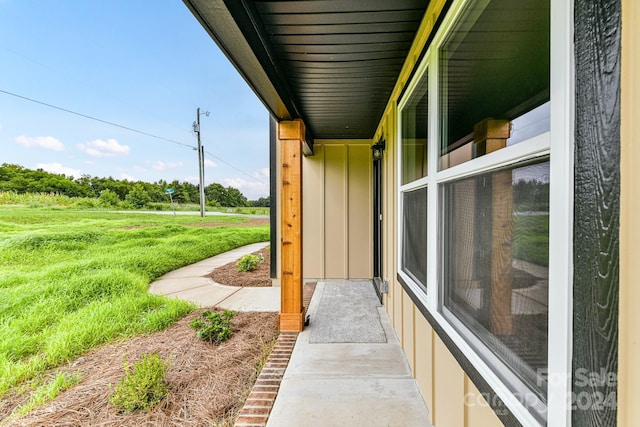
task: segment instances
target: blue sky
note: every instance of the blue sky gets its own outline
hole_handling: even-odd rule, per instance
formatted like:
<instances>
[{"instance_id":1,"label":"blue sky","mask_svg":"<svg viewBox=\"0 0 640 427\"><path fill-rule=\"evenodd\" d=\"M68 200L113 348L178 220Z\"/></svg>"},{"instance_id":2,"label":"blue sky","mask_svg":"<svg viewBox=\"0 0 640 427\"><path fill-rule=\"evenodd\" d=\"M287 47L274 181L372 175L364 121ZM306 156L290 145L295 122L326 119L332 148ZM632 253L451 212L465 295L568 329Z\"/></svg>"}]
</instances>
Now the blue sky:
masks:
<instances>
[{"instance_id":1,"label":"blue sky","mask_svg":"<svg viewBox=\"0 0 640 427\"><path fill-rule=\"evenodd\" d=\"M193 146L198 143L191 129L197 106L211 115L201 117L202 141L206 151L205 183L217 182L238 188L250 199L268 196L268 112L183 3L179 0L119 0L97 1L62 0L0 0L0 91L5 91ZM69 175L111 176L120 179L151 181L176 179L198 183L197 153L190 148L70 114L0 92L0 163L12 163ZM214 155L238 168L231 168Z\"/></svg>"}]
</instances>

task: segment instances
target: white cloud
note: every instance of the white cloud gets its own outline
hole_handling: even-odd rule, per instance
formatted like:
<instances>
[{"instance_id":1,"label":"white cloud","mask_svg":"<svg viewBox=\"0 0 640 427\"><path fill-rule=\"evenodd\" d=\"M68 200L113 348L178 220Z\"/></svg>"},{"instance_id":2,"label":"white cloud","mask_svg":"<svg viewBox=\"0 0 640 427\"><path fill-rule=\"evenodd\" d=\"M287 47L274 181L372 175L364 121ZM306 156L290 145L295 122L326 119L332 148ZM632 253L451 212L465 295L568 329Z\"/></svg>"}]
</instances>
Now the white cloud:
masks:
<instances>
[{"instance_id":1,"label":"white cloud","mask_svg":"<svg viewBox=\"0 0 640 427\"><path fill-rule=\"evenodd\" d=\"M64 151L64 144L57 139L51 136L47 136L29 137L25 135L22 135L15 138L15 140L18 144L22 145L27 148L38 147L56 151Z\"/></svg>"},{"instance_id":2,"label":"white cloud","mask_svg":"<svg viewBox=\"0 0 640 427\"><path fill-rule=\"evenodd\" d=\"M92 157L114 157L128 155L130 151L130 147L126 145L122 145L114 139L102 140L98 139L86 143L78 144L76 147L81 151Z\"/></svg>"},{"instance_id":3,"label":"white cloud","mask_svg":"<svg viewBox=\"0 0 640 427\"><path fill-rule=\"evenodd\" d=\"M184 166L183 165L183 163L179 161L177 162L173 162L165 163L161 161L156 161L154 162L153 162L151 167L156 170L161 171L163 171L169 169L173 169Z\"/></svg>"},{"instance_id":4,"label":"white cloud","mask_svg":"<svg viewBox=\"0 0 640 427\"><path fill-rule=\"evenodd\" d=\"M269 178L270 176L270 169L268 168L263 168L260 170L261 176L265 178Z\"/></svg>"},{"instance_id":5,"label":"white cloud","mask_svg":"<svg viewBox=\"0 0 640 427\"><path fill-rule=\"evenodd\" d=\"M207 167L217 167L217 164L214 162L208 159L204 159L204 166Z\"/></svg>"},{"instance_id":6,"label":"white cloud","mask_svg":"<svg viewBox=\"0 0 640 427\"><path fill-rule=\"evenodd\" d=\"M58 174L63 174L67 176L72 176L75 178L80 178L82 174L80 170L70 168L66 167L59 163L40 163L36 165L36 169L41 169L48 172Z\"/></svg>"},{"instance_id":7,"label":"white cloud","mask_svg":"<svg viewBox=\"0 0 640 427\"><path fill-rule=\"evenodd\" d=\"M0 122L0 130L4 129L3 128L3 126Z\"/></svg>"},{"instance_id":8,"label":"white cloud","mask_svg":"<svg viewBox=\"0 0 640 427\"><path fill-rule=\"evenodd\" d=\"M126 173L122 173L121 175L121 179L131 181L136 181L138 180L134 177Z\"/></svg>"}]
</instances>

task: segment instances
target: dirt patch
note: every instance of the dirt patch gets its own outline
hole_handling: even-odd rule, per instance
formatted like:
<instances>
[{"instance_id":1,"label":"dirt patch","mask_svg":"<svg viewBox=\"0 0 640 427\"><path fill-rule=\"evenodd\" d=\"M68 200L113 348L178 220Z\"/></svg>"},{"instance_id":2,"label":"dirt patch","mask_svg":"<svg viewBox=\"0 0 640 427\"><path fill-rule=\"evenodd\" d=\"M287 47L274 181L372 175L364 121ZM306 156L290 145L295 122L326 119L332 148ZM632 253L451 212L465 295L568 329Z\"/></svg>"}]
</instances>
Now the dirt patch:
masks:
<instances>
[{"instance_id":1,"label":"dirt patch","mask_svg":"<svg viewBox=\"0 0 640 427\"><path fill-rule=\"evenodd\" d=\"M50 374L52 378L56 372L81 373L83 380L51 402L9 425L30 426L57 425L82 426L110 426L135 425L172 426L233 425L234 420L255 379L259 360L265 356L277 335L277 313L238 313L233 319L232 328L234 335L227 341L217 346L199 340L187 324L202 311L198 310L164 331L101 347ZM139 359L142 354L157 352L163 357L170 357L171 363L167 378L170 385L170 395L149 413L119 414L108 401L114 387L124 375L123 356L131 364ZM15 395L5 396L0 407L0 417L5 418L13 407L24 402L25 398Z\"/></svg>"},{"instance_id":2,"label":"dirt patch","mask_svg":"<svg viewBox=\"0 0 640 427\"><path fill-rule=\"evenodd\" d=\"M213 272L206 276L218 283L230 286L247 287L267 287L272 286L270 275L270 251L266 248L253 253L256 255L260 254L264 257L264 261L260 262L255 270L247 272L238 272L236 261L226 264L221 267L216 268Z\"/></svg>"}]
</instances>

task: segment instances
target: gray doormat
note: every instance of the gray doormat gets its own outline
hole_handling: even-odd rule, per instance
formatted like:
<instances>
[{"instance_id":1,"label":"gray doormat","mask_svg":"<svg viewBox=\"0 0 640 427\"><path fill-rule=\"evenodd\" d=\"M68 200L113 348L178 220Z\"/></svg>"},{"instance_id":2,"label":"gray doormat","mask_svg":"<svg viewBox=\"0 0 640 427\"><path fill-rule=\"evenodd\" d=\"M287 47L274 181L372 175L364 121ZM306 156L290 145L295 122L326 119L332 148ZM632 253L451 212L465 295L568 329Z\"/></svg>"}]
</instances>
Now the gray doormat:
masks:
<instances>
[{"instance_id":1,"label":"gray doormat","mask_svg":"<svg viewBox=\"0 0 640 427\"><path fill-rule=\"evenodd\" d=\"M386 343L387 339L381 324L377 308L380 304L374 289L370 281L358 281L336 280L325 282L319 305L315 313L311 315L311 329L309 339L309 343Z\"/></svg>"}]
</instances>

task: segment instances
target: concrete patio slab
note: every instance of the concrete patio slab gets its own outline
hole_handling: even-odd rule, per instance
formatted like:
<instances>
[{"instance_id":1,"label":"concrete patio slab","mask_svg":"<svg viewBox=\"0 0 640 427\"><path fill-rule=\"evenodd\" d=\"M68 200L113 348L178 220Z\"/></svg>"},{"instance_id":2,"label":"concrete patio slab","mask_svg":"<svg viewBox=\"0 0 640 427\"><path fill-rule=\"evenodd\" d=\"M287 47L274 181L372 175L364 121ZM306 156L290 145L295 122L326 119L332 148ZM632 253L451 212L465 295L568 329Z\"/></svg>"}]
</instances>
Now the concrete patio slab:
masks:
<instances>
[{"instance_id":1,"label":"concrete patio slab","mask_svg":"<svg viewBox=\"0 0 640 427\"><path fill-rule=\"evenodd\" d=\"M430 426L426 409L414 380L410 379L308 379L299 378L283 380L275 403L267 423L267 427L294 427L385 426L409 427Z\"/></svg>"},{"instance_id":2,"label":"concrete patio slab","mask_svg":"<svg viewBox=\"0 0 640 427\"><path fill-rule=\"evenodd\" d=\"M428 409L411 374L409 366L387 314L382 307L375 307L364 302L377 315L387 337L387 343L313 343L308 339L319 321L318 316L325 316L328 312L318 309L322 293L328 281L319 282L309 307L310 325L299 334L267 423L267 427L323 427L353 425L361 426L430 426ZM365 316L352 322L369 321L372 316ZM344 298L349 298L350 292L344 292Z\"/></svg>"}]
</instances>

